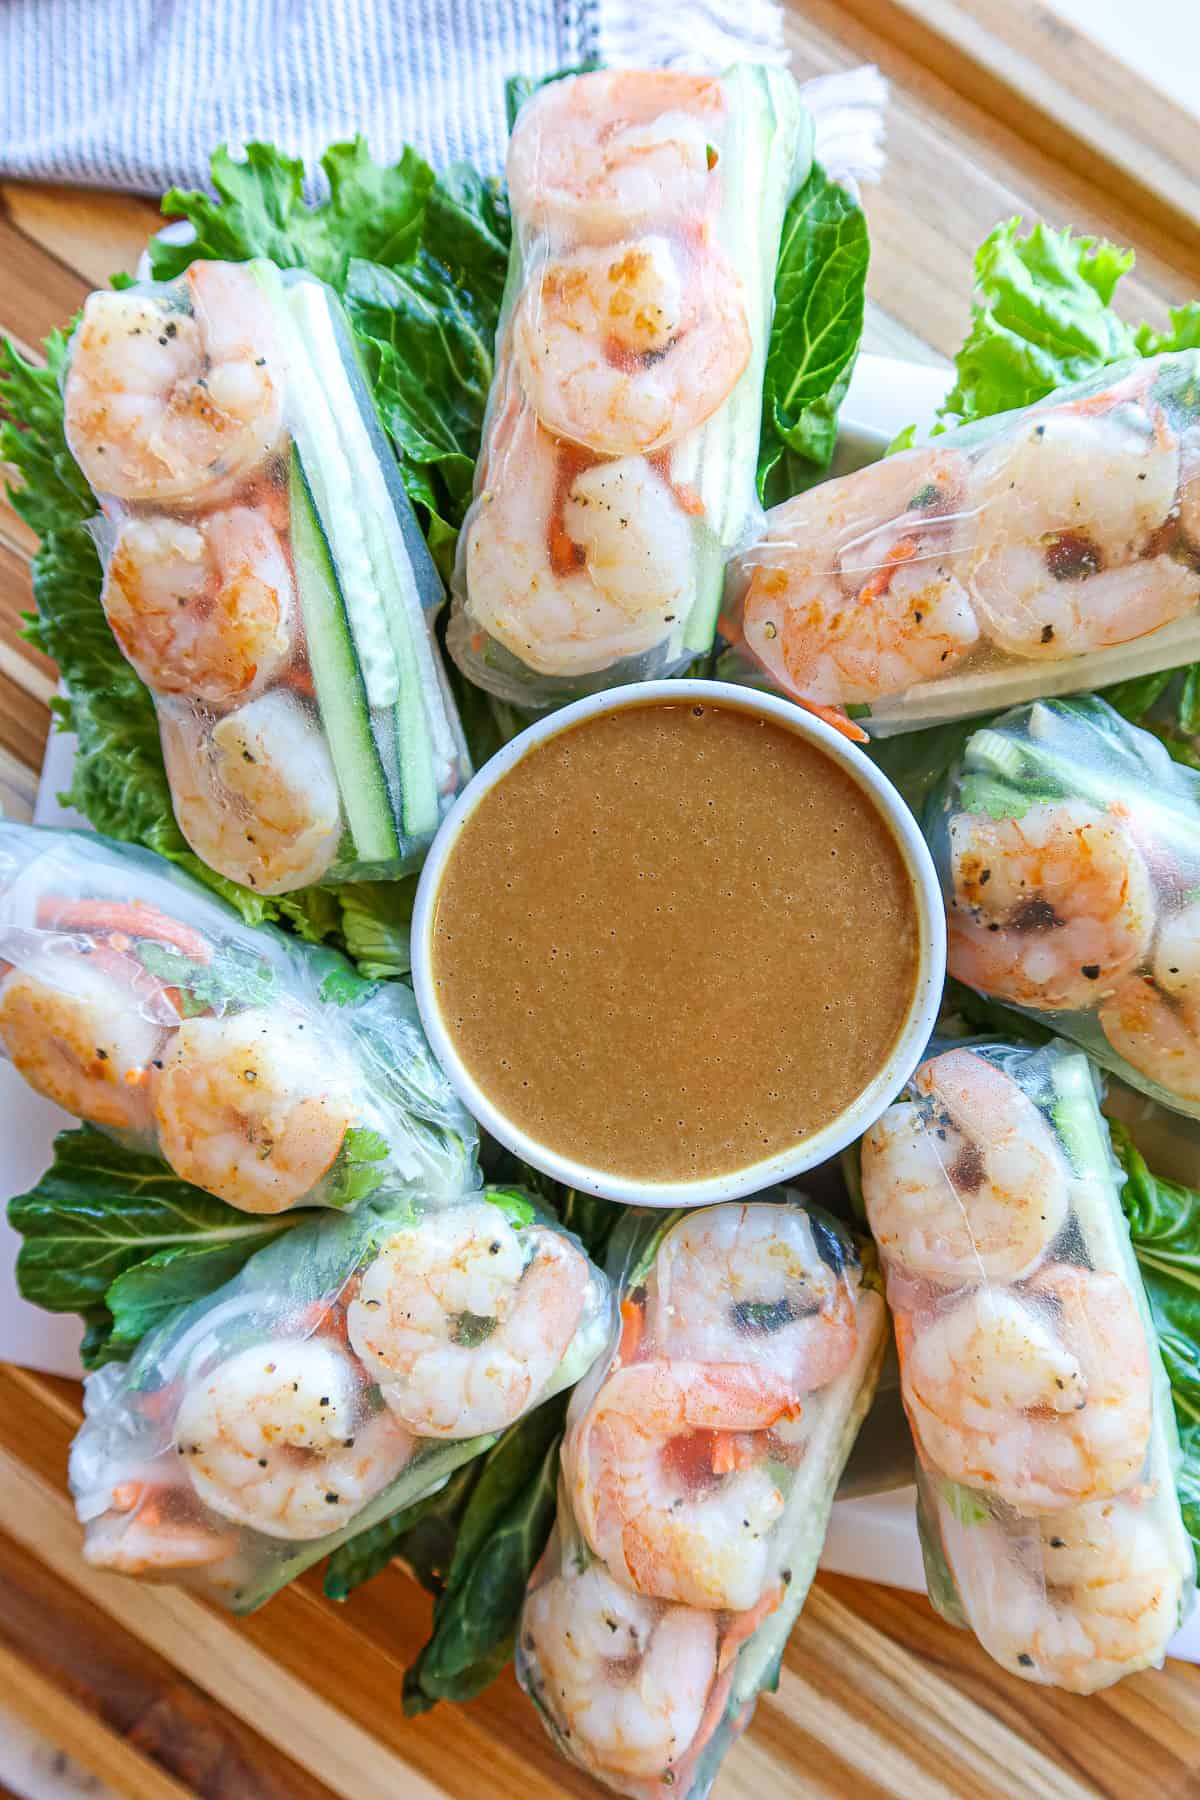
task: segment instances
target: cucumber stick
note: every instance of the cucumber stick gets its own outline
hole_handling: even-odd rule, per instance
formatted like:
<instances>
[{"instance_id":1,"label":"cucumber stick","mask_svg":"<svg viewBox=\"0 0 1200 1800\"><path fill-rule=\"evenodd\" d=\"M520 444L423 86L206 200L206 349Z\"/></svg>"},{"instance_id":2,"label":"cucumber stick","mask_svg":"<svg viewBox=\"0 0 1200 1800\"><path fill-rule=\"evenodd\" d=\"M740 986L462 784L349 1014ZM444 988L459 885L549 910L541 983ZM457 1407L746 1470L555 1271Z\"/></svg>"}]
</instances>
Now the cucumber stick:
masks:
<instances>
[{"instance_id":1,"label":"cucumber stick","mask_svg":"<svg viewBox=\"0 0 1200 1800\"><path fill-rule=\"evenodd\" d=\"M347 335L339 332L329 291L313 281L298 280L287 286L287 300L304 345L320 373L326 406L326 429L334 433L326 454L336 445L348 479L343 491L330 497L340 503L333 542L336 552L339 534L362 542L371 578L371 621L380 638L375 650L388 676L374 700L391 710L392 750L398 759L403 829L409 838L427 837L437 828L439 810L431 731L440 710L440 697L429 634L403 536L379 456L388 453L381 434L373 441L363 417L371 402L360 381Z\"/></svg>"},{"instance_id":2,"label":"cucumber stick","mask_svg":"<svg viewBox=\"0 0 1200 1800\"><path fill-rule=\"evenodd\" d=\"M440 813L433 738L438 722L449 735L429 636L390 490L379 458L386 441L369 433L362 408L372 405L334 320L335 301L322 284L304 277L285 279L269 264L255 267L270 296L287 355L294 465L299 464L307 500L307 525L319 532L321 553L312 569L297 570L319 701L355 842L356 859L364 864L403 860L436 830ZM340 647L322 628L340 620Z\"/></svg>"},{"instance_id":3,"label":"cucumber stick","mask_svg":"<svg viewBox=\"0 0 1200 1800\"><path fill-rule=\"evenodd\" d=\"M790 74L767 66L742 63L723 77L730 94L730 119L724 156L725 184L718 239L732 266L743 275L751 345L750 360L726 402L695 437L694 460L676 454L675 477L695 488L706 510L695 526L697 573L696 596L683 637L684 648L700 653L710 648L723 589L724 564L746 526L744 499L747 479L753 483L760 435L763 379L773 311L774 277L786 208L812 165L812 125Z\"/></svg>"},{"instance_id":4,"label":"cucumber stick","mask_svg":"<svg viewBox=\"0 0 1200 1800\"><path fill-rule=\"evenodd\" d=\"M294 445L289 472L289 496L292 543L298 596L306 629L310 661L321 717L328 739L357 861L384 862L397 858L400 848L395 828L386 777L371 730L366 691L333 563L298 449Z\"/></svg>"}]
</instances>

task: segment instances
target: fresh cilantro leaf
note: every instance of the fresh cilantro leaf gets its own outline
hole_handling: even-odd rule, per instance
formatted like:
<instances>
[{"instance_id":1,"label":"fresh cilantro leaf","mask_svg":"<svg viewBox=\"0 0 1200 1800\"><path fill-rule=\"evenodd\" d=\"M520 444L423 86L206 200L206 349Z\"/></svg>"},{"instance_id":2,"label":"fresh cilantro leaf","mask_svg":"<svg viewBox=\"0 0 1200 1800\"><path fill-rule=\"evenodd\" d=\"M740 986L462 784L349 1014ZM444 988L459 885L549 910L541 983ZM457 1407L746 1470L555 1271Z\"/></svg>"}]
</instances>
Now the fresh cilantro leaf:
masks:
<instances>
[{"instance_id":1,"label":"fresh cilantro leaf","mask_svg":"<svg viewBox=\"0 0 1200 1800\"><path fill-rule=\"evenodd\" d=\"M339 1155L330 1176L330 1186L325 1198L331 1207L352 1208L379 1188L384 1180L385 1171L377 1165L386 1161L390 1154L390 1146L383 1135L367 1127L351 1127L345 1134Z\"/></svg>"},{"instance_id":2,"label":"fresh cilantro leaf","mask_svg":"<svg viewBox=\"0 0 1200 1800\"><path fill-rule=\"evenodd\" d=\"M146 970L179 990L185 1017L213 1010L222 1012L233 1006L244 1007L268 1005L275 996L275 971L267 960L232 944L223 945L216 949L210 963L198 963L172 947L151 941L143 941L137 945L136 955Z\"/></svg>"}]
</instances>

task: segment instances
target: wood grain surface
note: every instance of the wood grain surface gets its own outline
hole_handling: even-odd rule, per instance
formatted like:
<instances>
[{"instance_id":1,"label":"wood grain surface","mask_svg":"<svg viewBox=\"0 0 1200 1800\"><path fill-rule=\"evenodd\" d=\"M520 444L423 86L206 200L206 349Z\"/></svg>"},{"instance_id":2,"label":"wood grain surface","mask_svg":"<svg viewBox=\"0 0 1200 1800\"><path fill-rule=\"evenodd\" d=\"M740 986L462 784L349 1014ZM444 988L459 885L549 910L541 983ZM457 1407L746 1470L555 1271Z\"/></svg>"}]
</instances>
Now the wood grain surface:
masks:
<instances>
[{"instance_id":1,"label":"wood grain surface","mask_svg":"<svg viewBox=\"0 0 1200 1800\"><path fill-rule=\"evenodd\" d=\"M598 1791L557 1759L509 1674L473 1704L405 1722L399 1709L402 1669L425 1635L429 1601L397 1570L390 1570L339 1608L325 1601L313 1573L246 1622L234 1622L182 1591L135 1584L86 1569L65 1484L67 1448L80 1415L78 1386L0 1366L0 1694L6 1704L133 1800L194 1794L232 1800L435 1800L546 1800ZM788 39L800 77L874 60L893 81L887 173L866 199L873 241L868 348L934 361L952 354L967 325L973 250L996 222L1017 212L1106 235L1139 251L1124 299L1131 312L1162 321L1168 306L1200 294L1200 126L1036 0L805 0L788 14ZM725 1763L718 1800L1176 1800L1200 1795L1200 1670L1174 1663L1086 1701L1029 1685L1002 1674L966 1635L944 1626L921 1597L844 1578L820 1577L792 1638L778 1693L761 1700L753 1729ZM90 287L133 265L158 213L142 199L44 186L0 185L0 328L28 348L71 316ZM0 500L0 809L27 816L50 722L54 669L20 640L20 617L30 609L30 532Z\"/></svg>"}]
</instances>

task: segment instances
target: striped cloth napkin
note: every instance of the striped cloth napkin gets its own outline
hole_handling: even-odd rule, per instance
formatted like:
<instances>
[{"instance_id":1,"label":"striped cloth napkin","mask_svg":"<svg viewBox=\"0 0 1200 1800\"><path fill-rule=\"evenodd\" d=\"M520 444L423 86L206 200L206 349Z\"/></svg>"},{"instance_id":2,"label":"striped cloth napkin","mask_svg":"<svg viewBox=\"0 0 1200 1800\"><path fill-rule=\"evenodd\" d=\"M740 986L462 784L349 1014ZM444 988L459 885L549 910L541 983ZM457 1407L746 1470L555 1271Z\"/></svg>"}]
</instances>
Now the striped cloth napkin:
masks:
<instances>
[{"instance_id":1,"label":"striped cloth napkin","mask_svg":"<svg viewBox=\"0 0 1200 1800\"><path fill-rule=\"evenodd\" d=\"M213 146L266 138L312 165L327 144L362 132L377 159L392 160L410 142L438 166L463 157L490 172L502 165L506 133L504 86L511 74L541 75L594 58L606 63L719 68L736 57L783 61L782 12L775 0L0 0L0 174L90 184L158 194L169 184L202 185Z\"/></svg>"}]
</instances>

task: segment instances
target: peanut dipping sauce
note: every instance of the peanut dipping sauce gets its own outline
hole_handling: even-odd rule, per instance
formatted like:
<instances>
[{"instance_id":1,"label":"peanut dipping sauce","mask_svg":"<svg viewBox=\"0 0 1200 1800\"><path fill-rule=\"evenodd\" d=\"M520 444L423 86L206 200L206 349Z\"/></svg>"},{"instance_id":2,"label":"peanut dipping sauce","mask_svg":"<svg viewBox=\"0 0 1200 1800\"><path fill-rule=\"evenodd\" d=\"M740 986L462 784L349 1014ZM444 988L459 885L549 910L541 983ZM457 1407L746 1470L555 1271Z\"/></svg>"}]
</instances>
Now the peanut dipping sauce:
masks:
<instances>
[{"instance_id":1,"label":"peanut dipping sauce","mask_svg":"<svg viewBox=\"0 0 1200 1800\"><path fill-rule=\"evenodd\" d=\"M435 901L431 971L442 1019L470 1073L499 1111L544 1147L603 1172L649 1182L693 1181L731 1173L794 1146L837 1118L881 1069L915 999L919 941L916 897L900 849L870 797L820 749L781 726L728 705L655 702L592 717L535 747L481 799L451 851Z\"/></svg>"}]
</instances>

